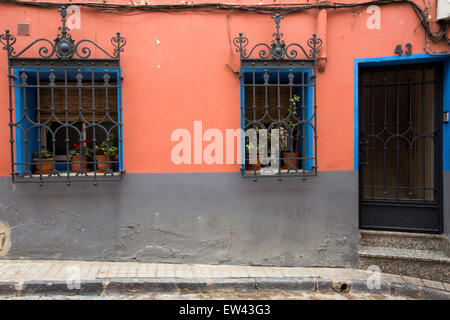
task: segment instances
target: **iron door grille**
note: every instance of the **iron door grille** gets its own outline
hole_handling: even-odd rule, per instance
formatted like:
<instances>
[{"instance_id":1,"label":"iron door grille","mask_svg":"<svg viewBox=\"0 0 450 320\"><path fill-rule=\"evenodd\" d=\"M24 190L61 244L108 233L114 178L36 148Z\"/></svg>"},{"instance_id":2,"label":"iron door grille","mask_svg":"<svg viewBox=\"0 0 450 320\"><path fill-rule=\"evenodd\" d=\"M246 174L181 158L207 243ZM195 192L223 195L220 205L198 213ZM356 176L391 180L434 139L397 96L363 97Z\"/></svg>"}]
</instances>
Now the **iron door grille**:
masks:
<instances>
[{"instance_id":1,"label":"iron door grille","mask_svg":"<svg viewBox=\"0 0 450 320\"><path fill-rule=\"evenodd\" d=\"M282 177L300 177L304 178L317 175L317 167L316 74L317 55L322 41L314 36L307 41L308 51L302 46L296 43L286 44L280 32L280 22L283 17L276 14L273 18L276 25L276 31L271 44L259 43L247 52L248 39L241 33L232 41L240 54L241 66L240 72L241 86L241 128L244 132L241 143L242 147L241 169L243 177L256 179L260 177L277 177L280 181ZM248 134L249 129L255 131L259 140L256 147ZM274 129L279 148L272 150L270 145L274 134ZM252 149L257 149L256 154L252 153Z\"/></svg>"},{"instance_id":2,"label":"iron door grille","mask_svg":"<svg viewBox=\"0 0 450 320\"><path fill-rule=\"evenodd\" d=\"M418 64L393 67L373 67L361 69L359 80L359 97L360 113L359 117L360 165L360 199L362 219L367 228L375 222L385 228L436 231L441 223L439 216L441 200L442 159L441 150L441 123L442 119L440 65L432 64ZM384 219L392 222L375 219L376 215L380 217L387 215ZM396 219L395 215L401 216L403 221ZM415 216L419 217L413 222Z\"/></svg>"},{"instance_id":3,"label":"iron door grille","mask_svg":"<svg viewBox=\"0 0 450 320\"><path fill-rule=\"evenodd\" d=\"M59 29L61 31L53 42L47 39L37 39L17 54L14 49L15 37L6 30L5 34L0 35L0 39L8 56L10 131L11 153L11 173L13 182L36 182L41 185L45 182L65 182L69 185L75 181L90 181L95 184L99 181L114 181L121 180L123 172L121 82L120 54L126 41L119 33L111 39L114 49L112 55L92 41L86 39L75 42L70 35L66 26L67 11L64 6L60 9L62 25ZM107 58L90 58L103 55ZM36 48L37 58L33 53Z\"/></svg>"}]
</instances>

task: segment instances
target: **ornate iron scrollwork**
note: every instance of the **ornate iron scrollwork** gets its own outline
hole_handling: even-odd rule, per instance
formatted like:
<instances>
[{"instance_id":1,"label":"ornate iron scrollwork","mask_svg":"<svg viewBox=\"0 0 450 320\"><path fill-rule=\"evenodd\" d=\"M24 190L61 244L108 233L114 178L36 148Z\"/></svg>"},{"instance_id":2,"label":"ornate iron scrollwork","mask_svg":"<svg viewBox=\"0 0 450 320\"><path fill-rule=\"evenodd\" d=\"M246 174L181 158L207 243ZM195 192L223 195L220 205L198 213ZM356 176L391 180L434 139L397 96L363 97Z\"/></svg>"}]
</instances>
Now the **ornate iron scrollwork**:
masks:
<instances>
[{"instance_id":1,"label":"ornate iron scrollwork","mask_svg":"<svg viewBox=\"0 0 450 320\"><path fill-rule=\"evenodd\" d=\"M270 45L265 43L257 43L247 54L247 46L249 42L248 38L244 37L243 33L239 33L239 36L233 39L233 44L237 47L236 52L240 53L241 59L252 59L253 53L256 53L257 58L262 59L273 59L277 60L288 59L299 59L299 51L304 54L305 59L312 60L316 60L319 49L322 44L322 40L317 38L314 33L312 38L308 39L307 44L310 48L308 52L302 45L296 43L286 44L284 40L282 40L283 35L280 31L280 23L283 18L284 17L277 14L272 17L274 19L276 31L273 35L274 39L271 41Z\"/></svg>"},{"instance_id":2,"label":"ornate iron scrollwork","mask_svg":"<svg viewBox=\"0 0 450 320\"><path fill-rule=\"evenodd\" d=\"M69 33L69 29L66 25L66 17L68 12L66 7L62 6L59 10L61 17L61 21L62 25L58 28L60 32L54 40L53 43L50 39L41 38L35 40L18 53L16 55L13 45L15 44L16 40L15 36L11 35L9 30L6 30L4 34L0 35L0 42L8 54L8 58L19 58L32 47L39 43L44 43L39 47L37 52L40 58L48 59L52 58L65 59L77 58L82 59L87 59L91 57L92 49L85 45L89 44L98 49L108 58L113 59L118 59L127 40L117 32L116 36L111 38L111 43L114 47L113 54L110 53L91 40L85 39L76 42Z\"/></svg>"},{"instance_id":3,"label":"ornate iron scrollwork","mask_svg":"<svg viewBox=\"0 0 450 320\"><path fill-rule=\"evenodd\" d=\"M13 46L14 45L16 41L16 37L10 34L9 30L7 29L6 28L5 34L0 35L0 42L3 46L3 49L7 51L8 57L10 57L14 55L15 53Z\"/></svg>"}]
</instances>

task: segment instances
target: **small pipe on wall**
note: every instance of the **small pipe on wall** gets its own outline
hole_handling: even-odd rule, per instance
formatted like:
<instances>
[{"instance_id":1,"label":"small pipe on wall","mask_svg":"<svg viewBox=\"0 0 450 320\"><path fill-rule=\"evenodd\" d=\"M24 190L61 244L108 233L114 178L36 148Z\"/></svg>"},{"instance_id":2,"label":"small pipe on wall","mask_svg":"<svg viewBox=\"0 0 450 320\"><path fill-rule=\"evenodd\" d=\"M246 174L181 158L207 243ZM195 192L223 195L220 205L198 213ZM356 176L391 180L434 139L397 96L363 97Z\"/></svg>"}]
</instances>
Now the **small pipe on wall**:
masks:
<instances>
[{"instance_id":1,"label":"small pipe on wall","mask_svg":"<svg viewBox=\"0 0 450 320\"><path fill-rule=\"evenodd\" d=\"M316 34L319 39L322 39L322 43L319 54L317 65L318 69L320 72L324 72L326 67L327 61L327 9L319 9L317 16L316 27ZM318 1L321 2L323 1Z\"/></svg>"}]
</instances>

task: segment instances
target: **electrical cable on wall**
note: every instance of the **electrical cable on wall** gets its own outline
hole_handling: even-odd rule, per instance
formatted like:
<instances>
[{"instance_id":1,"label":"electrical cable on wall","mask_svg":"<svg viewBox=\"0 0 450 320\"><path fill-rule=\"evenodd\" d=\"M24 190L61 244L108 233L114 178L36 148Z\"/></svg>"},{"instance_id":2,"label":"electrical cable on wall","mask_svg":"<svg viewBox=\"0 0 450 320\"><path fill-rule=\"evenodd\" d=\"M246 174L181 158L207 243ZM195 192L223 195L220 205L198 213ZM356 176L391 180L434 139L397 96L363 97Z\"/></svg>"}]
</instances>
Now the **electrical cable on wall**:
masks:
<instances>
[{"instance_id":1,"label":"electrical cable on wall","mask_svg":"<svg viewBox=\"0 0 450 320\"><path fill-rule=\"evenodd\" d=\"M440 29L436 32L431 31L430 24L424 11L413 0L377 0L365 2L351 3L326 2L310 4L276 5L258 5L254 6L250 5L238 5L215 3L193 4L195 3L158 5L139 5L119 4L97 3L81 3L71 2L67 3L9 0L0 0L0 2L11 3L19 5L40 7L47 8L54 8L63 5L75 5L94 9L109 13L125 15L132 15L153 12L183 12L190 11L201 12L224 11L247 12L262 14L271 14L278 13L284 15L301 12L313 9L337 9L354 8L364 6L376 5L409 4L417 15L426 34L432 41L438 42L444 39L450 43L447 32L448 28L448 23L440 23ZM139 13L132 13L137 10Z\"/></svg>"}]
</instances>

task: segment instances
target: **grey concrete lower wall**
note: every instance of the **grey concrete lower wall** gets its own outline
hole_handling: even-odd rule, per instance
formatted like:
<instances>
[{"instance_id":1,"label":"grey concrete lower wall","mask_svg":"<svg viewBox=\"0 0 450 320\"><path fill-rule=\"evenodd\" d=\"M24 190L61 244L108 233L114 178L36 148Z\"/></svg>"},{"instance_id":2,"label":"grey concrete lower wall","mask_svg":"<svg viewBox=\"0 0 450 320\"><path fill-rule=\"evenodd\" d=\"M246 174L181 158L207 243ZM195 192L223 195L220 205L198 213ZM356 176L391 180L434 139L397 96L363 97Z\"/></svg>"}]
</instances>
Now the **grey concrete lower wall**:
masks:
<instances>
[{"instance_id":1,"label":"grey concrete lower wall","mask_svg":"<svg viewBox=\"0 0 450 320\"><path fill-rule=\"evenodd\" d=\"M288 179L280 182L275 179L262 179L256 182L250 179L243 179L239 173L134 174L126 174L123 182L108 182L95 186L87 183L73 184L69 187L64 184L45 184L42 188L34 184L12 184L9 178L0 178L0 221L9 229L10 247L4 250L3 258L16 259L70 259L128 261L134 258L138 261L156 262L211 263L298 266L356 266L358 253L358 212L357 171L340 172L319 172L318 176L306 180Z\"/></svg>"}]
</instances>

